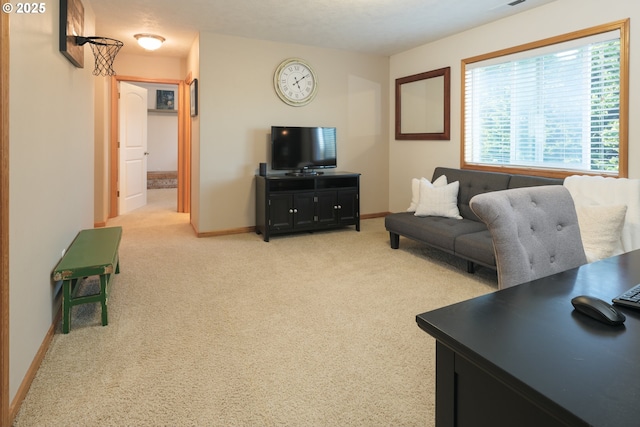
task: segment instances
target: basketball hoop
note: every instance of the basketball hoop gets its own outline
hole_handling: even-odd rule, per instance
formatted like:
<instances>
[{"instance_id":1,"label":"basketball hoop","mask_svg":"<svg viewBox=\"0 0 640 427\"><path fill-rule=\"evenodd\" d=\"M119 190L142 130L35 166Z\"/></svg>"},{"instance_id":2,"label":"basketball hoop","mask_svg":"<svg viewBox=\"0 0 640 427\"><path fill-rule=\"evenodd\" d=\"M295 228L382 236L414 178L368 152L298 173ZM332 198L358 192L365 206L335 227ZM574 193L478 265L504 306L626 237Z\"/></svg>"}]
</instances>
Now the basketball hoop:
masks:
<instances>
[{"instance_id":1,"label":"basketball hoop","mask_svg":"<svg viewBox=\"0 0 640 427\"><path fill-rule=\"evenodd\" d=\"M117 54L123 45L123 42L114 39L98 36L88 37L76 36L76 43L79 47L89 42L95 59L95 67L93 73L96 76L111 76L116 74L113 68L113 63Z\"/></svg>"}]
</instances>

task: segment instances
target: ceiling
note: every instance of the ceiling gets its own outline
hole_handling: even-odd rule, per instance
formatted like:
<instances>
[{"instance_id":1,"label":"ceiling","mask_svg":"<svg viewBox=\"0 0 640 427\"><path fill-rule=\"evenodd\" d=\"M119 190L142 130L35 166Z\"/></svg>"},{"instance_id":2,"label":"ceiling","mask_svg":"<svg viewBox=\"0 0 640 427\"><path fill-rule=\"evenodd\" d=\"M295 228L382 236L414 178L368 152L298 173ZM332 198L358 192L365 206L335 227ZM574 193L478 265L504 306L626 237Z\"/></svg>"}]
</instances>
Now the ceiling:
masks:
<instances>
[{"instance_id":1,"label":"ceiling","mask_svg":"<svg viewBox=\"0 0 640 427\"><path fill-rule=\"evenodd\" d=\"M90 3L96 15L96 35L124 41L122 52L178 57L185 57L199 31L250 38L344 50L388 56L481 25L551 2L556 0L526 0L513 6L507 4L515 0L83 0ZM138 33L153 33L165 37L166 41L160 50L150 53L137 46L133 35Z\"/></svg>"}]
</instances>

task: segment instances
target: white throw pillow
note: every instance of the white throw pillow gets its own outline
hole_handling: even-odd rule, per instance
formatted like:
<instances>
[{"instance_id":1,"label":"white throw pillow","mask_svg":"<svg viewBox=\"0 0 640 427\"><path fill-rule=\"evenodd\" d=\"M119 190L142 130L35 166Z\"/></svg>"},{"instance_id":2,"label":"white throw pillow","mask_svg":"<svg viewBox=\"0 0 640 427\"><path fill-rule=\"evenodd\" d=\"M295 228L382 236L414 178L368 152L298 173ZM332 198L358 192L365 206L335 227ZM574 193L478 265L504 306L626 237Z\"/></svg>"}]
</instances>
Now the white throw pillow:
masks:
<instances>
[{"instance_id":1,"label":"white throw pillow","mask_svg":"<svg viewBox=\"0 0 640 427\"><path fill-rule=\"evenodd\" d=\"M585 252L588 262L592 262L609 257L615 254L616 249L621 246L621 232L624 224L627 208L627 206L621 205L588 205L584 206L576 206L576 210L583 244Z\"/></svg>"},{"instance_id":2,"label":"white throw pillow","mask_svg":"<svg viewBox=\"0 0 640 427\"><path fill-rule=\"evenodd\" d=\"M420 185L420 197L419 204L414 215L417 216L437 216L461 219L457 204L459 187L459 180L447 185L436 187L429 183L428 185L422 181Z\"/></svg>"},{"instance_id":3,"label":"white throw pillow","mask_svg":"<svg viewBox=\"0 0 640 427\"><path fill-rule=\"evenodd\" d=\"M447 185L447 177L444 175L440 175L432 184L428 179L424 178L419 179L415 178L412 179L412 199L409 207L406 212L415 212L419 204L420 194L420 183L424 181L436 187L439 187Z\"/></svg>"}]
</instances>

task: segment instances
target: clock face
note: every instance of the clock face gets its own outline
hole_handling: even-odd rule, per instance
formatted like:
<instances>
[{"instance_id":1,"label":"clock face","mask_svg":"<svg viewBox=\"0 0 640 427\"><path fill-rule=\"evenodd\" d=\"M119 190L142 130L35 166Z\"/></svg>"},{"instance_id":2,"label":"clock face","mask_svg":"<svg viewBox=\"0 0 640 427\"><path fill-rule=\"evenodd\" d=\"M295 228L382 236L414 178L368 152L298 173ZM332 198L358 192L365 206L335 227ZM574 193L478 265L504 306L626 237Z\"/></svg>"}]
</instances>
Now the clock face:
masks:
<instances>
[{"instance_id":1,"label":"clock face","mask_svg":"<svg viewBox=\"0 0 640 427\"><path fill-rule=\"evenodd\" d=\"M308 104L316 95L317 87L317 79L310 65L298 58L292 58L282 62L277 69L274 75L274 85L276 92L281 99L286 103L293 106L300 106Z\"/></svg>"}]
</instances>

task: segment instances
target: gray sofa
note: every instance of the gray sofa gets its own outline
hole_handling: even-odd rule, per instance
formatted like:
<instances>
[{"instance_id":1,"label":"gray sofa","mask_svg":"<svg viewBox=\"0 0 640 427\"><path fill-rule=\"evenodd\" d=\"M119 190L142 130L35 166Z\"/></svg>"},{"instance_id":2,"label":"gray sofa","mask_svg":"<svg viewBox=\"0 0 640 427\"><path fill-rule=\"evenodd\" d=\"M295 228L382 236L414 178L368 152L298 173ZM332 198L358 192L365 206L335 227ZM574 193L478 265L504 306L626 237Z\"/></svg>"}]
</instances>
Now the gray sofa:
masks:
<instances>
[{"instance_id":1,"label":"gray sofa","mask_svg":"<svg viewBox=\"0 0 640 427\"><path fill-rule=\"evenodd\" d=\"M469 206L470 199L477 194L513 188L544 185L562 185L563 179L548 178L532 176L437 167L434 171L431 183L444 174L449 183L459 181L458 208L462 219L431 216L419 217L410 212L391 213L385 217L385 227L390 235L390 244L392 249L399 249L400 235L457 256L467 261L467 272L474 273L476 264L496 269L496 263L491 235L484 223L475 215Z\"/></svg>"}]
</instances>

